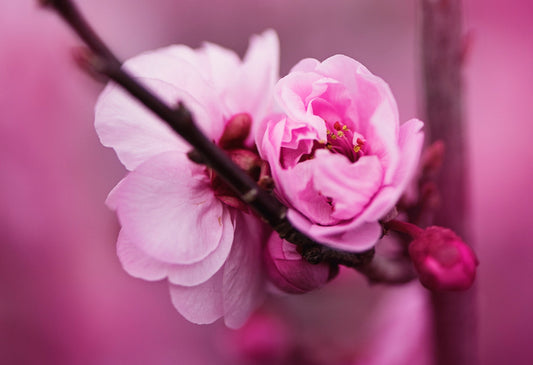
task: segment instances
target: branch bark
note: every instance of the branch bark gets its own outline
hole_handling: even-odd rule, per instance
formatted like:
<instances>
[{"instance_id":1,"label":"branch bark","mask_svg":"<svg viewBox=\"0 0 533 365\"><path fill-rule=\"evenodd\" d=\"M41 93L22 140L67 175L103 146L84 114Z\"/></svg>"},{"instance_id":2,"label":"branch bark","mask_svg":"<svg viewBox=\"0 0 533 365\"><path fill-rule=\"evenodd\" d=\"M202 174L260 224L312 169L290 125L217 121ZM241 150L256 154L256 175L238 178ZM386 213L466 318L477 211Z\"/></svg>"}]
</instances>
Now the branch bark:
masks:
<instances>
[{"instance_id":1,"label":"branch bark","mask_svg":"<svg viewBox=\"0 0 533 365\"><path fill-rule=\"evenodd\" d=\"M457 233L467 242L471 242L468 217L468 184L466 142L462 100L462 67L463 53L462 20L462 0L421 0L422 20L421 30L424 96L426 119L432 141L442 140L446 147L445 158L437 182L441 195L441 205L434 217L434 223L440 226L449 227ZM474 365L478 363L477 342L475 286L466 292L431 292L433 309L435 348L435 362L439 365Z\"/></svg>"}]
</instances>

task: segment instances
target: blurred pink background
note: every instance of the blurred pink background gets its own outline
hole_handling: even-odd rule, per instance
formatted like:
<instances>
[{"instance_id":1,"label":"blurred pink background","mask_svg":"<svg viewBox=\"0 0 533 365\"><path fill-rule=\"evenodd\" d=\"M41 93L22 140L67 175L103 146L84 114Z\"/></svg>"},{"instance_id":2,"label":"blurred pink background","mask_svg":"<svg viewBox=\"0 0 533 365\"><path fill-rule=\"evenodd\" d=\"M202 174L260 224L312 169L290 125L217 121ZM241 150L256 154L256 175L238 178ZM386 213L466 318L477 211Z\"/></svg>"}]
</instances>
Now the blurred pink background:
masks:
<instances>
[{"instance_id":1,"label":"blurred pink background","mask_svg":"<svg viewBox=\"0 0 533 365\"><path fill-rule=\"evenodd\" d=\"M93 128L93 107L101 86L75 68L69 54L71 47L81 44L55 15L38 9L34 1L5 1L0 2L0 364L205 364L266 363L345 364L427 364L424 291L415 286L398 289L368 288L363 279L349 271L323 290L305 296L271 299L242 331L231 332L219 324L209 327L189 324L172 308L165 283L146 283L128 276L120 267L114 248L118 227L114 214L103 205L107 194L125 172L112 151L101 146ZM473 37L465 74L471 181L472 228L480 262L478 278L481 364L533 364L530 340L533 333L533 291L528 279L533 277L531 237L533 233L533 146L529 139L533 132L533 4L529 1L475 0L465 1L465 27ZM354 0L321 1L317 0L268 1L78 0L79 4L94 26L121 58L173 43L182 43L195 47L207 40L244 53L250 35L272 27L281 39L281 76L302 57L322 59L339 52L357 59L389 83L397 99L402 121L420 115L417 100L420 88L416 1Z\"/></svg>"}]
</instances>

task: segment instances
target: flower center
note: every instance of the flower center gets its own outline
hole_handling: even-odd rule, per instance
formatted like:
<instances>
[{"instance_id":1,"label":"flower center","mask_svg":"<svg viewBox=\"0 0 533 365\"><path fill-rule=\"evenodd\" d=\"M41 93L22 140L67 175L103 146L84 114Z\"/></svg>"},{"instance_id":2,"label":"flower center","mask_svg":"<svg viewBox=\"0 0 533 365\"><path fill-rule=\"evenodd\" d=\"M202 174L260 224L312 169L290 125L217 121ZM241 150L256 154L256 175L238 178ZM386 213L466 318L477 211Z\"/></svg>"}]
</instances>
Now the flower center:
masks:
<instances>
[{"instance_id":1,"label":"flower center","mask_svg":"<svg viewBox=\"0 0 533 365\"><path fill-rule=\"evenodd\" d=\"M327 133L327 140L323 140L315 141L312 150L309 154L304 155L300 158L300 162L314 158L315 151L318 149L326 149L333 153L341 154L347 157L352 163L357 161L362 156L365 154L365 140L363 136L351 130L347 125L337 121L331 123L326 121Z\"/></svg>"},{"instance_id":2,"label":"flower center","mask_svg":"<svg viewBox=\"0 0 533 365\"><path fill-rule=\"evenodd\" d=\"M236 164L261 187L267 189L272 189L272 181L268 163L260 158L256 150L251 149L245 145L245 141L249 134L252 121L251 116L246 113L242 113L232 116L227 123L222 136L218 143L219 147L223 149L228 154L232 161ZM226 205L248 212L248 206L237 197L232 190L212 169L208 168L207 173L210 179L212 188L215 192L215 196Z\"/></svg>"}]
</instances>

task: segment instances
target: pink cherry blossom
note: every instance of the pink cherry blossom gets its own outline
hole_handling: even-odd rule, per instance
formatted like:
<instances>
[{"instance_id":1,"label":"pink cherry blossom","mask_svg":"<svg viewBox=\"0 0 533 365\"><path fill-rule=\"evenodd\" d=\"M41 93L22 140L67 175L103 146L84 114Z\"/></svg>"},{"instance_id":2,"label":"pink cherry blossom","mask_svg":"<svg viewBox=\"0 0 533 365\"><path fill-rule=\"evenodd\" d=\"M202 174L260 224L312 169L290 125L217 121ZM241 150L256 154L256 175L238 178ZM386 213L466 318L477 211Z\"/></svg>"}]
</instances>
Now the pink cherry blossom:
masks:
<instances>
[{"instance_id":1,"label":"pink cherry blossom","mask_svg":"<svg viewBox=\"0 0 533 365\"><path fill-rule=\"evenodd\" d=\"M204 166L191 162L185 155L191 148L165 124L112 83L102 92L96 107L96 129L103 144L114 148L120 160L130 172L111 192L107 202L116 211L122 227L118 239L118 255L125 270L132 275L147 280L168 279L172 303L186 319L199 324L210 323L223 316L227 327L240 327L262 299L264 282L261 266L261 245L265 238L262 224L255 218L225 203L230 198L220 199L213 185L215 179L212 172ZM180 45L145 53L126 62L125 67L145 85L171 106L181 101L191 110L199 126L210 139L218 144L225 133L225 140L237 137L241 150L252 147L253 137L239 134L236 125L244 119L252 121L251 130L271 109L271 92L278 75L278 40L273 30L252 38L249 48L242 62L233 52L213 44L207 44L196 50ZM242 152L236 154L242 159Z\"/></svg>"},{"instance_id":2,"label":"pink cherry blossom","mask_svg":"<svg viewBox=\"0 0 533 365\"><path fill-rule=\"evenodd\" d=\"M270 164L278 195L290 208L288 217L296 227L318 241L336 248L353 251L361 251L371 248L382 234L379 220L393 208L412 176L417 165L423 141L422 122L412 119L400 127L396 102L388 86L383 80L369 72L364 66L347 56L337 55L322 62L312 59L304 59L295 66L288 75L276 83L275 96L284 113L267 118L256 137L260 153Z\"/></svg>"}]
</instances>

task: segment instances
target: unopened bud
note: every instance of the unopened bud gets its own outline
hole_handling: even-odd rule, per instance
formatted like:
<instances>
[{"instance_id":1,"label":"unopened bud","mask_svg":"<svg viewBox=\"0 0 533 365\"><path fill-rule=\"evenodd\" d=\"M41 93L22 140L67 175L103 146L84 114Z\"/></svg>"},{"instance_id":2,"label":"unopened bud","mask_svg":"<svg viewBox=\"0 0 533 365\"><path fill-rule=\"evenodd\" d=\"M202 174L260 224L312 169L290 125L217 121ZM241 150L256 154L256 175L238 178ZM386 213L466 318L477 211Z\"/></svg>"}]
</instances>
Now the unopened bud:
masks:
<instances>
[{"instance_id":1,"label":"unopened bud","mask_svg":"<svg viewBox=\"0 0 533 365\"><path fill-rule=\"evenodd\" d=\"M254 152L248 150L242 149L234 149L234 150L227 151L232 161L256 181L258 180L261 170L262 161L258 155Z\"/></svg>"},{"instance_id":2,"label":"unopened bud","mask_svg":"<svg viewBox=\"0 0 533 365\"><path fill-rule=\"evenodd\" d=\"M242 147L245 140L248 136L251 128L252 120L251 116L247 113L241 113L237 114L230 118L226 125L221 138L219 141L219 146L224 149L228 149Z\"/></svg>"},{"instance_id":3,"label":"unopened bud","mask_svg":"<svg viewBox=\"0 0 533 365\"><path fill-rule=\"evenodd\" d=\"M478 261L473 250L452 231L442 227L433 226L425 229L416 235L414 240L410 244L408 249L410 256L417 271L421 282L424 286L431 290L466 290L471 286L475 278Z\"/></svg>"},{"instance_id":4,"label":"unopened bud","mask_svg":"<svg viewBox=\"0 0 533 365\"><path fill-rule=\"evenodd\" d=\"M275 231L271 236L265 249L264 256L268 275L271 282L279 289L285 292L293 294L302 294L321 287L334 277L337 272L336 268L327 263L311 264L302 258L302 256L296 251L296 246L280 238Z\"/></svg>"}]
</instances>

